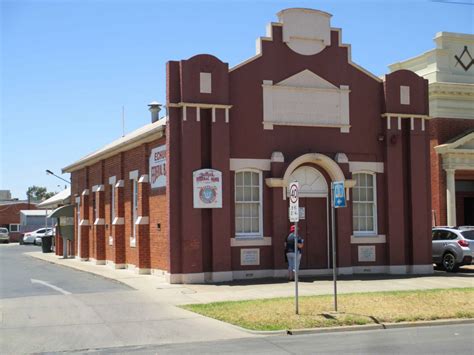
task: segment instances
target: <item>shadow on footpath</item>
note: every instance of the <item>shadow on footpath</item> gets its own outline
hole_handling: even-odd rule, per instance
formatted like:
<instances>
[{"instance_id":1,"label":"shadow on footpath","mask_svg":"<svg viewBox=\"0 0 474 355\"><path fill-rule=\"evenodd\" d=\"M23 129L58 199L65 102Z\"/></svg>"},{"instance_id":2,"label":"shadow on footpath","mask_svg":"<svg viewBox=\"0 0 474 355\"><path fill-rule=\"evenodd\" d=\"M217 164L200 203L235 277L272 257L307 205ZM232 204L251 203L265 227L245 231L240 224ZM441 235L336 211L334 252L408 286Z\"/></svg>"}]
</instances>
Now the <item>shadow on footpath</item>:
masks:
<instances>
[{"instance_id":1,"label":"shadow on footpath","mask_svg":"<svg viewBox=\"0 0 474 355\"><path fill-rule=\"evenodd\" d=\"M386 274L338 275L338 280L345 281L366 281L389 280L416 279L426 277L461 277L474 278L474 265L461 267L457 272L447 272L441 268L434 266L434 273L431 275L390 275ZM258 278L260 279L237 280L219 283L204 283L207 284L212 284L218 286L247 286L254 285L277 284L286 284L290 282L285 278ZM333 281L332 275L320 275L318 276L299 276L299 283L311 283L319 281Z\"/></svg>"}]
</instances>

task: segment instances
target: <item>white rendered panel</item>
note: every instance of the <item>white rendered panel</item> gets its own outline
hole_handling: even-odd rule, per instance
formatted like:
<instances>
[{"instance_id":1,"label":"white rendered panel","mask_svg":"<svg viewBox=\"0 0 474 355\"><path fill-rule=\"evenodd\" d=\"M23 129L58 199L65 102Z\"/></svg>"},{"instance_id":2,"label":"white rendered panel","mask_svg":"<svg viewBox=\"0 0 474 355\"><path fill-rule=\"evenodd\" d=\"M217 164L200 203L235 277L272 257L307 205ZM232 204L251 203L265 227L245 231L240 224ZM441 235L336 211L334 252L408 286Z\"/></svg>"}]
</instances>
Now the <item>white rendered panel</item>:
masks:
<instances>
[{"instance_id":1,"label":"white rendered panel","mask_svg":"<svg viewBox=\"0 0 474 355\"><path fill-rule=\"evenodd\" d=\"M212 74L210 73L201 72L200 75L200 93L208 93L208 94L212 93Z\"/></svg>"}]
</instances>

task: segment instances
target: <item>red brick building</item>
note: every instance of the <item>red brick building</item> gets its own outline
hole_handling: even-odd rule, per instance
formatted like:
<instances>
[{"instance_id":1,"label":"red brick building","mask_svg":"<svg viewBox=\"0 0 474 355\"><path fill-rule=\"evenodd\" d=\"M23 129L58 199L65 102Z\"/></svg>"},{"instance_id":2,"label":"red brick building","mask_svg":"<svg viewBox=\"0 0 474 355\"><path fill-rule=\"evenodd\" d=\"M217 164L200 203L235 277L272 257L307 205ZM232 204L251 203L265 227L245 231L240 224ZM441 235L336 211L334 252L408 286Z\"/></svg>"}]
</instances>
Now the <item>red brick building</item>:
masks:
<instances>
[{"instance_id":1,"label":"red brick building","mask_svg":"<svg viewBox=\"0 0 474 355\"><path fill-rule=\"evenodd\" d=\"M300 184L301 234L306 241L300 270L303 275L331 274L330 219L331 181L344 181L347 194L347 207L336 211L337 262L340 274L369 273L431 273L431 199L429 185L429 150L428 81L409 71L401 70L389 74L382 80L352 62L349 45L342 43L342 31L330 27L330 15L321 11L305 9L287 9L278 13L279 21L269 26L267 36L259 39L256 56L232 68L212 55L198 55L186 60L167 62L167 116L159 121L157 104L150 104L153 122L62 169L71 173L72 193L76 208L76 241L78 257L119 268L130 268L142 273L162 273L173 283L218 281L262 277L286 276L283 243L289 230L287 185L296 179Z\"/></svg>"},{"instance_id":2,"label":"red brick building","mask_svg":"<svg viewBox=\"0 0 474 355\"><path fill-rule=\"evenodd\" d=\"M15 242L19 241L22 234L20 230L20 210L36 210L36 203L29 203L28 201L20 200L9 200L7 201L0 201L0 227L8 228L10 237L10 241Z\"/></svg>"},{"instance_id":3,"label":"red brick building","mask_svg":"<svg viewBox=\"0 0 474 355\"><path fill-rule=\"evenodd\" d=\"M430 150L431 172L432 208L432 225L474 225L474 59L474 35L454 33L440 32L435 37L436 48L416 57L390 66L392 70L406 69L411 70L429 80L430 124Z\"/></svg>"}]
</instances>

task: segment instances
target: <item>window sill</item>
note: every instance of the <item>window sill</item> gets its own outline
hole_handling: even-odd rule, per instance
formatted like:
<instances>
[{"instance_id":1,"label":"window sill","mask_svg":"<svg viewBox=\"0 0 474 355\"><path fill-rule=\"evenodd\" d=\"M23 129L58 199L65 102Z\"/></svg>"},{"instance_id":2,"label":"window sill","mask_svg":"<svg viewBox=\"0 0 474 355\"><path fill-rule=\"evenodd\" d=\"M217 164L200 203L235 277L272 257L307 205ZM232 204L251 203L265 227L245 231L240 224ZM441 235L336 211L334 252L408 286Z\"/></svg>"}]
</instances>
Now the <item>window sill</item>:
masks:
<instances>
[{"instance_id":1,"label":"window sill","mask_svg":"<svg viewBox=\"0 0 474 355\"><path fill-rule=\"evenodd\" d=\"M254 236L236 236L235 238L231 238L231 247L253 246L268 246L272 245L272 238L270 237Z\"/></svg>"},{"instance_id":2,"label":"window sill","mask_svg":"<svg viewBox=\"0 0 474 355\"><path fill-rule=\"evenodd\" d=\"M351 244L381 244L386 243L386 236L384 235L368 234L363 234L359 235L351 235Z\"/></svg>"}]
</instances>

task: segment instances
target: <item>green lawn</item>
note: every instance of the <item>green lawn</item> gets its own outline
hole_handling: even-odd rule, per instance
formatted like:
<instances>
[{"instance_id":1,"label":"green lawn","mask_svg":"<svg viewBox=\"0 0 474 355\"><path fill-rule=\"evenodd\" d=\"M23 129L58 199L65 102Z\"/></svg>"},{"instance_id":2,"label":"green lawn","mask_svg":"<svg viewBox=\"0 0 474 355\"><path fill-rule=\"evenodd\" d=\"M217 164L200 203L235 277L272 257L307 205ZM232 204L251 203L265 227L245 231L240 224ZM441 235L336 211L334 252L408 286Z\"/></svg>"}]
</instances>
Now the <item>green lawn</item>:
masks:
<instances>
[{"instance_id":1,"label":"green lawn","mask_svg":"<svg viewBox=\"0 0 474 355\"><path fill-rule=\"evenodd\" d=\"M222 302L206 304L197 304L181 306L185 309L213 318L252 330L275 330L354 325L381 323L459 318L474 318L474 309L473 304L474 288L464 288L460 289L442 289L430 290L368 293L346 294L338 295L338 314L329 313L333 310L333 295L299 297L299 315L295 315L295 305L293 297L232 302Z\"/></svg>"}]
</instances>

